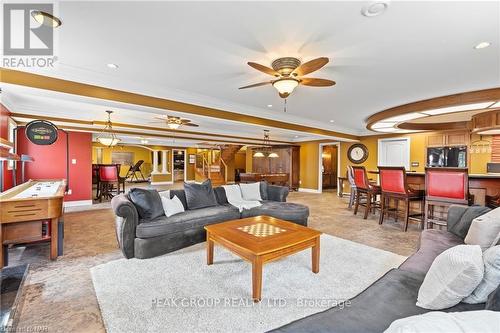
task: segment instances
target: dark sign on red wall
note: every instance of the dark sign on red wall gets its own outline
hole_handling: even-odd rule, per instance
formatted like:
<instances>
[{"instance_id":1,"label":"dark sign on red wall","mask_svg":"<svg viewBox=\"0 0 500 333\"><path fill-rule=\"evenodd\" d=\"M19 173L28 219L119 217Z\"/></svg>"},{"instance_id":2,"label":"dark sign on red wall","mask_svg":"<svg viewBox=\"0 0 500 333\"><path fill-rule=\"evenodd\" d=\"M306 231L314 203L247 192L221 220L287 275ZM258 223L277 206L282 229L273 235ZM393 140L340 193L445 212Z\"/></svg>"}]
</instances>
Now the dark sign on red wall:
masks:
<instances>
[{"instance_id":1,"label":"dark sign on red wall","mask_svg":"<svg viewBox=\"0 0 500 333\"><path fill-rule=\"evenodd\" d=\"M51 145L57 140L58 136L58 130L56 126L49 121L41 120L35 120L30 122L26 126L26 135L29 140L33 143L37 145Z\"/></svg>"}]
</instances>

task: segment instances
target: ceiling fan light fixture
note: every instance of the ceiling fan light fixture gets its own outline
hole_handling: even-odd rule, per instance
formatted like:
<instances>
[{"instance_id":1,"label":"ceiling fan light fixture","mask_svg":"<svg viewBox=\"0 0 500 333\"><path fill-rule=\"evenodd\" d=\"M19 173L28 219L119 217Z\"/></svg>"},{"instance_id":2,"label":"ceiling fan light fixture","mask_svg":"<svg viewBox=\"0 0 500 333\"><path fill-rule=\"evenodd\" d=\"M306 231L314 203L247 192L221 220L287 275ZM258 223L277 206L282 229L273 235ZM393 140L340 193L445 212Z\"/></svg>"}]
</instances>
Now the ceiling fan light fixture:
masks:
<instances>
[{"instance_id":1,"label":"ceiling fan light fixture","mask_svg":"<svg viewBox=\"0 0 500 333\"><path fill-rule=\"evenodd\" d=\"M170 129L174 129L175 130L179 128L180 126L180 124L179 123L171 122L172 123L168 123L167 125Z\"/></svg>"},{"instance_id":2,"label":"ceiling fan light fixture","mask_svg":"<svg viewBox=\"0 0 500 333\"><path fill-rule=\"evenodd\" d=\"M292 93L295 88L299 85L299 81L295 79L291 78L284 78L273 82L273 86L276 88L279 93L281 97L285 96L285 98Z\"/></svg>"}]
</instances>

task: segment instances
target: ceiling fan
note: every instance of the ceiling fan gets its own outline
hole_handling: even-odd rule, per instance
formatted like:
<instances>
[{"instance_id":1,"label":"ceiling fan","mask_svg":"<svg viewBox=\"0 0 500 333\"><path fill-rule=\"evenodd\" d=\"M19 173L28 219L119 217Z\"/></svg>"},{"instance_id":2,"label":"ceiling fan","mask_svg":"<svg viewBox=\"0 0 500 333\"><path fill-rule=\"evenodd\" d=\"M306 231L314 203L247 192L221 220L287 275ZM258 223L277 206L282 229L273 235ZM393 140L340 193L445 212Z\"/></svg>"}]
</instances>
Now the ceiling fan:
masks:
<instances>
[{"instance_id":1,"label":"ceiling fan","mask_svg":"<svg viewBox=\"0 0 500 333\"><path fill-rule=\"evenodd\" d=\"M335 81L317 78L308 78L303 76L318 70L324 66L329 62L329 58L325 57L316 58L307 62L303 63L297 58L293 57L283 57L273 61L271 65L272 68L253 62L248 62L248 65L264 73L274 76L276 79L241 87L238 89L244 89L267 85L270 84L276 88L280 97L287 98L298 85L302 85L316 87L326 87L335 85Z\"/></svg>"},{"instance_id":2,"label":"ceiling fan","mask_svg":"<svg viewBox=\"0 0 500 333\"><path fill-rule=\"evenodd\" d=\"M179 117L167 115L166 117L164 116L159 116L154 119L158 119L166 122L166 125L171 129L177 129L181 126L184 126L199 127L199 125L191 122L191 120L187 119L183 119Z\"/></svg>"}]
</instances>

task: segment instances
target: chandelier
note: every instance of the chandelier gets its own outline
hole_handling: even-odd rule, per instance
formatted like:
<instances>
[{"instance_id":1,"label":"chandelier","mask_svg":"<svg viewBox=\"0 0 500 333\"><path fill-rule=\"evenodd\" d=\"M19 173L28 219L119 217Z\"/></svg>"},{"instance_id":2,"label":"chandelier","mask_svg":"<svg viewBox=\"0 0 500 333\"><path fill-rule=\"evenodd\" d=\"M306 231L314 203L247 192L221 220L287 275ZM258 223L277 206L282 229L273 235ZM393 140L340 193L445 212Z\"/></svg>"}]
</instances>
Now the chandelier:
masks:
<instances>
[{"instance_id":1,"label":"chandelier","mask_svg":"<svg viewBox=\"0 0 500 333\"><path fill-rule=\"evenodd\" d=\"M107 110L108 115L108 119L106 123L105 127L98 136L97 139L98 142L108 147L112 147L118 144L121 140L122 139L117 138L116 134L113 132L111 120L110 118L113 111L111 111Z\"/></svg>"},{"instance_id":2,"label":"chandelier","mask_svg":"<svg viewBox=\"0 0 500 333\"><path fill-rule=\"evenodd\" d=\"M272 152L271 150L272 148L270 144L269 134L269 130L264 130L264 136L262 149L259 150L254 153L253 157L266 157L266 156L270 158L278 158L279 156L276 152Z\"/></svg>"}]
</instances>

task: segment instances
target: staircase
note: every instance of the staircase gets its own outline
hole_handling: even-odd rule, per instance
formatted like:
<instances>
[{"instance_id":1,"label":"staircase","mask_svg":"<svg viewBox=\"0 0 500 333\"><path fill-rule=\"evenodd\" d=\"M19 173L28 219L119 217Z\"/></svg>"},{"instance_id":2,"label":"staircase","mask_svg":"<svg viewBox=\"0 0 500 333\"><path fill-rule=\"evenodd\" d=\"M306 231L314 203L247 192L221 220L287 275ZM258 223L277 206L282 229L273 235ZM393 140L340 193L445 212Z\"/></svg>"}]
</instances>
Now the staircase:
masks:
<instances>
[{"instance_id":1,"label":"staircase","mask_svg":"<svg viewBox=\"0 0 500 333\"><path fill-rule=\"evenodd\" d=\"M228 168L227 163L233 161L237 152L241 149L242 145L222 145L217 148L197 154L197 160L196 171L199 177L203 179L211 179L212 185L213 187L227 184L228 172Z\"/></svg>"}]
</instances>

